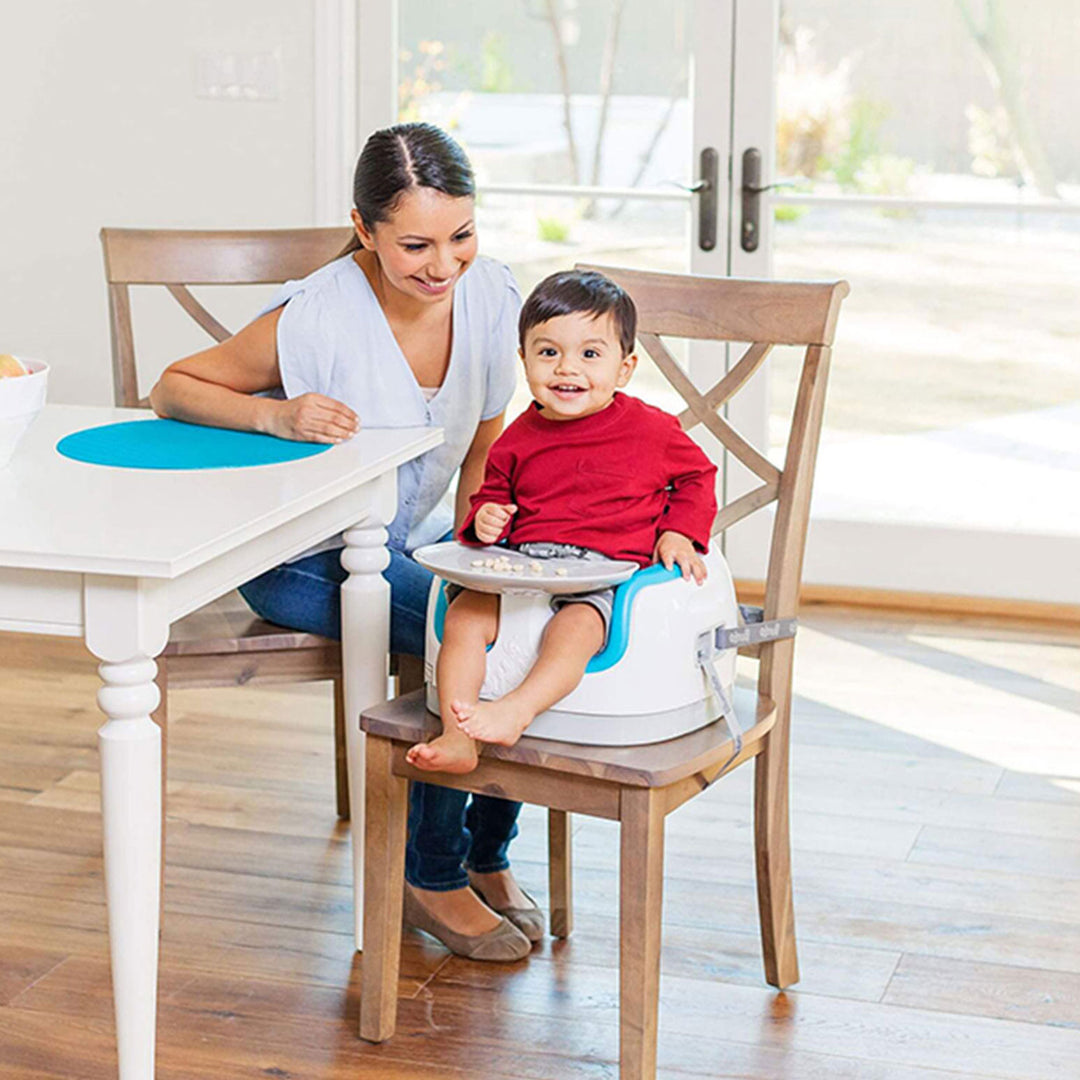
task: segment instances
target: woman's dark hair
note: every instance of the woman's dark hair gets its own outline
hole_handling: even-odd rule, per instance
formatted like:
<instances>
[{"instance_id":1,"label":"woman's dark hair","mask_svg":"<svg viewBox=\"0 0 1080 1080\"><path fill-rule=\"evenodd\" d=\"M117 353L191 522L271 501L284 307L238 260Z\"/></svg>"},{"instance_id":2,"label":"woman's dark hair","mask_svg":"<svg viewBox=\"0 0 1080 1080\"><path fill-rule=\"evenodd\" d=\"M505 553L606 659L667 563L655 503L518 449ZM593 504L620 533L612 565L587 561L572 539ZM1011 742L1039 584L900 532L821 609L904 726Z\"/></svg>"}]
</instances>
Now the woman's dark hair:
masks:
<instances>
[{"instance_id":1,"label":"woman's dark hair","mask_svg":"<svg viewBox=\"0 0 1080 1080\"><path fill-rule=\"evenodd\" d=\"M379 223L387 220L405 193L418 187L431 188L453 197L475 197L475 179L469 160L458 143L442 129L429 123L412 122L398 124L374 132L366 141L356 165L353 187L354 204L364 224L369 230ZM341 255L353 252L362 247L355 233Z\"/></svg>"},{"instance_id":2,"label":"woman's dark hair","mask_svg":"<svg viewBox=\"0 0 1080 1080\"><path fill-rule=\"evenodd\" d=\"M519 319L519 343L524 353L526 335L529 329L556 317L582 312L598 317L612 313L623 356L628 356L633 351L636 332L637 312L633 302L627 293L615 282L598 272L573 270L554 273L546 278L535 287L523 305Z\"/></svg>"}]
</instances>

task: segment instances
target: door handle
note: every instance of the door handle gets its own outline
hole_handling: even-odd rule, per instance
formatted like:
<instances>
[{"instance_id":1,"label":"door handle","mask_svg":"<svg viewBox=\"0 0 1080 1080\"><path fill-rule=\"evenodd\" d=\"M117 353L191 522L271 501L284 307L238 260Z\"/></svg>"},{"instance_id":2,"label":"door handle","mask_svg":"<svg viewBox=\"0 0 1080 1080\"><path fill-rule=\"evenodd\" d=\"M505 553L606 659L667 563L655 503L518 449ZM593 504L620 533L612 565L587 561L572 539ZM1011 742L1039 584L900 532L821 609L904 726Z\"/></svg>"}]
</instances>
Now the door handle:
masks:
<instances>
[{"instance_id":1,"label":"door handle","mask_svg":"<svg viewBox=\"0 0 1080 1080\"><path fill-rule=\"evenodd\" d=\"M664 180L664 184L672 184L695 195L701 195L701 203L698 208L698 246L705 252L711 252L716 246L716 215L719 204L719 188L716 182L719 178L720 156L713 147L707 146L701 152L701 176L691 184L687 184L682 180Z\"/></svg>"},{"instance_id":2,"label":"door handle","mask_svg":"<svg viewBox=\"0 0 1080 1080\"><path fill-rule=\"evenodd\" d=\"M700 197L698 241L700 249L704 251L712 251L716 248L717 234L719 187L719 155L715 148L707 147L700 152L700 179L696 185Z\"/></svg>"},{"instance_id":3,"label":"door handle","mask_svg":"<svg viewBox=\"0 0 1080 1080\"><path fill-rule=\"evenodd\" d=\"M700 152L700 178L691 183L673 179L663 181L692 194L700 195L698 240L701 250L710 251L715 250L717 237L718 189L718 153L713 147L706 147Z\"/></svg>"},{"instance_id":4,"label":"door handle","mask_svg":"<svg viewBox=\"0 0 1080 1080\"><path fill-rule=\"evenodd\" d=\"M745 150L742 157L741 192L741 218L740 239L742 250L752 253L758 249L760 241L760 211L761 195L765 189L761 184L761 152L756 148L752 147Z\"/></svg>"},{"instance_id":5,"label":"door handle","mask_svg":"<svg viewBox=\"0 0 1080 1080\"><path fill-rule=\"evenodd\" d=\"M743 150L743 166L742 183L739 189L742 194L742 226L739 239L744 252L756 252L761 240L761 195L775 188L794 188L799 186L799 180L774 180L772 184L761 184L761 152L755 145Z\"/></svg>"},{"instance_id":6,"label":"door handle","mask_svg":"<svg viewBox=\"0 0 1080 1080\"><path fill-rule=\"evenodd\" d=\"M762 161L760 152L756 147L746 148L742 156L741 195L741 219L740 240L743 251L753 252L758 249L760 242L760 207L762 194L775 188L797 186L798 180L781 180L770 184L762 185L761 178Z\"/></svg>"}]
</instances>

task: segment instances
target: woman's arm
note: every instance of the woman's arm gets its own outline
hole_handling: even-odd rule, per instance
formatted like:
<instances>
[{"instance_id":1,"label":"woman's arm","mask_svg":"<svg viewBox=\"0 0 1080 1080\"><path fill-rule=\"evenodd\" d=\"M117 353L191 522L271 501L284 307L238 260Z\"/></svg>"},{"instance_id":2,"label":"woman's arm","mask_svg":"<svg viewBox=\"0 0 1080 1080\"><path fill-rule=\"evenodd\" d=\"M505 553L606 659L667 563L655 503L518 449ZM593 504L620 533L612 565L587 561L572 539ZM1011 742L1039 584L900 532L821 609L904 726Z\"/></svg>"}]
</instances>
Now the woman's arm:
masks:
<instances>
[{"instance_id":1,"label":"woman's arm","mask_svg":"<svg viewBox=\"0 0 1080 1080\"><path fill-rule=\"evenodd\" d=\"M481 487L489 449L503 429L505 413L500 414L480 423L461 467L455 501L455 534L465 520L470 510L470 497Z\"/></svg>"},{"instance_id":2,"label":"woman's arm","mask_svg":"<svg viewBox=\"0 0 1080 1080\"><path fill-rule=\"evenodd\" d=\"M343 404L318 394L305 394L288 401L252 396L281 386L276 339L277 324L283 308L265 314L222 343L169 365L150 393L150 402L157 415L212 426L260 432L292 440L326 443L342 441L354 435L360 424L354 412Z\"/></svg>"}]
</instances>

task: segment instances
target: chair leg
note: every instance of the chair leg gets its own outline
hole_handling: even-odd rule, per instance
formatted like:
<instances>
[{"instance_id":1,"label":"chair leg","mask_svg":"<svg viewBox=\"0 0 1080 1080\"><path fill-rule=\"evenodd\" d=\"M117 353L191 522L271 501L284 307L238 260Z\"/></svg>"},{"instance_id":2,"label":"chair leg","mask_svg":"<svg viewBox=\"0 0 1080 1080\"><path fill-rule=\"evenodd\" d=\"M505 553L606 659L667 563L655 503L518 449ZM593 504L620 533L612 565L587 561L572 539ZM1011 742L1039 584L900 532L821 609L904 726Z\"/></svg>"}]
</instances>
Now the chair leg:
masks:
<instances>
[{"instance_id":1,"label":"chair leg","mask_svg":"<svg viewBox=\"0 0 1080 1080\"><path fill-rule=\"evenodd\" d=\"M381 1042L393 1036L396 1024L399 966L400 962L408 790L408 781L391 773L392 741L369 735L366 744L366 762L363 956L361 988L360 1037L371 1042Z\"/></svg>"},{"instance_id":2,"label":"chair leg","mask_svg":"<svg viewBox=\"0 0 1080 1080\"><path fill-rule=\"evenodd\" d=\"M161 843L159 932L164 923L164 912L166 849L166 828L168 752L168 672L167 663L164 657L158 657L155 683L159 692L159 704L150 717L159 728L161 743Z\"/></svg>"},{"instance_id":3,"label":"chair leg","mask_svg":"<svg viewBox=\"0 0 1080 1080\"><path fill-rule=\"evenodd\" d=\"M336 805L337 815L340 820L347 822L350 818L350 811L348 777L348 758L345 725L345 712L344 679L341 675L333 680L334 692L334 738Z\"/></svg>"},{"instance_id":4,"label":"chair leg","mask_svg":"<svg viewBox=\"0 0 1080 1080\"><path fill-rule=\"evenodd\" d=\"M397 684L397 692L399 696L409 693L424 686L425 682L423 658L405 654L396 654L398 686Z\"/></svg>"},{"instance_id":5,"label":"chair leg","mask_svg":"<svg viewBox=\"0 0 1080 1080\"><path fill-rule=\"evenodd\" d=\"M573 925L572 892L572 850L571 817L569 812L549 808L548 816L550 927L553 937L565 939L571 934Z\"/></svg>"},{"instance_id":6,"label":"chair leg","mask_svg":"<svg viewBox=\"0 0 1080 1080\"><path fill-rule=\"evenodd\" d=\"M799 974L795 938L789 827L789 743L791 700L792 641L774 644L762 658L761 685L767 687L777 706L777 720L755 762L754 812L757 890L765 974L768 983L783 990L799 980Z\"/></svg>"},{"instance_id":7,"label":"chair leg","mask_svg":"<svg viewBox=\"0 0 1080 1080\"><path fill-rule=\"evenodd\" d=\"M620 915L620 1080L654 1080L656 1071L662 911L664 816L657 789L623 787L621 794Z\"/></svg>"}]
</instances>

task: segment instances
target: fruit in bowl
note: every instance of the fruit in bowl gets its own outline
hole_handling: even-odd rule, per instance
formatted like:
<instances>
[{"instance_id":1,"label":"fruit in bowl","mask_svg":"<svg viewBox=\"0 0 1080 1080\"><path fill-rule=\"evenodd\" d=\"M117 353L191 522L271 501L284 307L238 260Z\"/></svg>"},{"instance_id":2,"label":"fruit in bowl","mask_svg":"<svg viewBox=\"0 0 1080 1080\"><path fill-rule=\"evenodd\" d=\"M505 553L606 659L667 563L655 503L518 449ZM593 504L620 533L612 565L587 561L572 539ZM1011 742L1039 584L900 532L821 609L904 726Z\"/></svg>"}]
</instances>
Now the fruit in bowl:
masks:
<instances>
[{"instance_id":1,"label":"fruit in bowl","mask_svg":"<svg viewBox=\"0 0 1080 1080\"><path fill-rule=\"evenodd\" d=\"M0 358L0 468L9 462L19 441L45 403L48 365L42 362L3 354Z\"/></svg>"},{"instance_id":2,"label":"fruit in bowl","mask_svg":"<svg viewBox=\"0 0 1080 1080\"><path fill-rule=\"evenodd\" d=\"M29 374L27 369L18 358L9 354L4 354L0 356L0 377L17 377Z\"/></svg>"}]
</instances>

